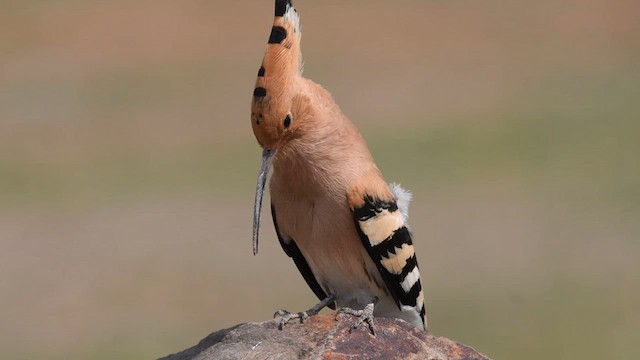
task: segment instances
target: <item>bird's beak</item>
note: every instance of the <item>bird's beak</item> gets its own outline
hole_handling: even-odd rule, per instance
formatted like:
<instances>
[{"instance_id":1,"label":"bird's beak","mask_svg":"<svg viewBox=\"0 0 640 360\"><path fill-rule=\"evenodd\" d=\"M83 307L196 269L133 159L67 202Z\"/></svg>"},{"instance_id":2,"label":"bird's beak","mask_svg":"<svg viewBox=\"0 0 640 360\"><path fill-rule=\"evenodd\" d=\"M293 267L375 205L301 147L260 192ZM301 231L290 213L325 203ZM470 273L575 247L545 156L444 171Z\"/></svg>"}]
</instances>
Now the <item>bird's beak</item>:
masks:
<instances>
[{"instance_id":1,"label":"bird's beak","mask_svg":"<svg viewBox=\"0 0 640 360\"><path fill-rule=\"evenodd\" d=\"M258 242L262 203L265 185L272 162L276 152L275 150L264 149L262 155L261 168L258 177L254 207L253 230L253 252L255 256L258 251Z\"/></svg>"}]
</instances>

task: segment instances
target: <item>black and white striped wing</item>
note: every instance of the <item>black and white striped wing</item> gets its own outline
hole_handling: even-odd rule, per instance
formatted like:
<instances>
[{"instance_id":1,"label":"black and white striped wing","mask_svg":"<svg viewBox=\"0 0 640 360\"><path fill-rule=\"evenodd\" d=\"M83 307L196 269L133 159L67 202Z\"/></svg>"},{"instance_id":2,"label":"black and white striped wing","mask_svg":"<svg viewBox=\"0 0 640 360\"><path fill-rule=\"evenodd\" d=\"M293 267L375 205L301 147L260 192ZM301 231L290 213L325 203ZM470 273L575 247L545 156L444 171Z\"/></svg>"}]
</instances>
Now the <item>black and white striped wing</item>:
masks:
<instances>
[{"instance_id":1,"label":"black and white striped wing","mask_svg":"<svg viewBox=\"0 0 640 360\"><path fill-rule=\"evenodd\" d=\"M368 252L379 271L388 289L401 311L415 311L419 313L426 328L425 316L424 297L417 261L410 231L407 227L407 219L406 212L399 209L396 200L384 201L372 196L365 196L364 205L353 210L355 224L362 243ZM394 187L393 191L397 194L398 189Z\"/></svg>"}]
</instances>

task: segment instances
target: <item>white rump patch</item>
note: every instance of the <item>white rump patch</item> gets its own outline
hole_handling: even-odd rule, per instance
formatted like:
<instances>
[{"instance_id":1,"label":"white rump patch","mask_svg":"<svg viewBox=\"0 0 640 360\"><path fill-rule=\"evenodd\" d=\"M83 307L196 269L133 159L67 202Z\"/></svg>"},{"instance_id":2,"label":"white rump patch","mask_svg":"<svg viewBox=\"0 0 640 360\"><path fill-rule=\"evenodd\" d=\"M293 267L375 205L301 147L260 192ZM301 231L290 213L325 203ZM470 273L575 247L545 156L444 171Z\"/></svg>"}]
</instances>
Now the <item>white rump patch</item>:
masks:
<instances>
[{"instance_id":1,"label":"white rump patch","mask_svg":"<svg viewBox=\"0 0 640 360\"><path fill-rule=\"evenodd\" d=\"M416 267L409 273L408 273L404 280L401 284L401 287L408 293L411 289L420 279L420 275L418 267Z\"/></svg>"},{"instance_id":2,"label":"white rump patch","mask_svg":"<svg viewBox=\"0 0 640 360\"><path fill-rule=\"evenodd\" d=\"M392 193L396 201L398 208L402 215L405 225L408 225L409 211L409 205L412 199L412 195L411 192L403 188L397 183L391 183L389 184Z\"/></svg>"},{"instance_id":3,"label":"white rump patch","mask_svg":"<svg viewBox=\"0 0 640 360\"><path fill-rule=\"evenodd\" d=\"M368 219L363 221L358 221L360 227L362 231L369 239L371 246L375 246L393 235L395 231L402 227L404 224L403 216L398 212L390 212L385 209Z\"/></svg>"}]
</instances>

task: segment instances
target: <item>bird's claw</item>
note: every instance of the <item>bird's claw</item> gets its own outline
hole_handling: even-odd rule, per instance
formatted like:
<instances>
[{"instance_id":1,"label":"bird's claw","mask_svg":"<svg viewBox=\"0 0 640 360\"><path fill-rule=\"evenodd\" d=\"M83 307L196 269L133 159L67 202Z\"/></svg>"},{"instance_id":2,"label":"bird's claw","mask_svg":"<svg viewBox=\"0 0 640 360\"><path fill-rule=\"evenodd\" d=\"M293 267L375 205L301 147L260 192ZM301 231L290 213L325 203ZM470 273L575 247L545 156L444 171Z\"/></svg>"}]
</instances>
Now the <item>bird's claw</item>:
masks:
<instances>
[{"instance_id":1,"label":"bird's claw","mask_svg":"<svg viewBox=\"0 0 640 360\"><path fill-rule=\"evenodd\" d=\"M337 320L339 315L344 313L345 314L352 315L357 317L357 319L351 327L350 326L349 333L360 327L363 322L366 322L370 331L373 336L376 336L376 331L373 317L374 303L370 303L362 310L356 310L349 308L340 308L336 313L334 319Z\"/></svg>"},{"instance_id":2,"label":"bird's claw","mask_svg":"<svg viewBox=\"0 0 640 360\"><path fill-rule=\"evenodd\" d=\"M299 319L302 324L309 316L307 312L292 313L283 309L279 309L274 315L274 319L279 317L281 318L278 322L277 318L276 321L278 324L278 329L283 331L284 326L290 321L294 319Z\"/></svg>"},{"instance_id":3,"label":"bird's claw","mask_svg":"<svg viewBox=\"0 0 640 360\"><path fill-rule=\"evenodd\" d=\"M283 328L290 320L298 318L301 324L308 318L311 316L317 315L323 308L327 306L335 300L336 296L333 294L324 298L322 301L306 311L297 313L290 313L289 311L282 309L278 310L274 315L274 318L280 317L280 321L277 321L279 330L282 330Z\"/></svg>"}]
</instances>

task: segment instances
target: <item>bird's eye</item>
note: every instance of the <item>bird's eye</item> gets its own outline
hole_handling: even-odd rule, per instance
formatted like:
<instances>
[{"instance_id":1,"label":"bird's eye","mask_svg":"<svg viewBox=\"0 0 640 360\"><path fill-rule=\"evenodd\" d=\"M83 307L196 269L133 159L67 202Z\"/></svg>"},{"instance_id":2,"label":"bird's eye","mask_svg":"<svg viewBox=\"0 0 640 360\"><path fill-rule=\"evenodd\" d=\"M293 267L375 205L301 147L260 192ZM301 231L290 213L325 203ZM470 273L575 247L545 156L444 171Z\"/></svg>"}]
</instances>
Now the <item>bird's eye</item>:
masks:
<instances>
[{"instance_id":1,"label":"bird's eye","mask_svg":"<svg viewBox=\"0 0 640 360\"><path fill-rule=\"evenodd\" d=\"M284 128L288 128L291 124L292 118L291 119L291 115L288 114L285 118L283 124L284 124Z\"/></svg>"}]
</instances>

